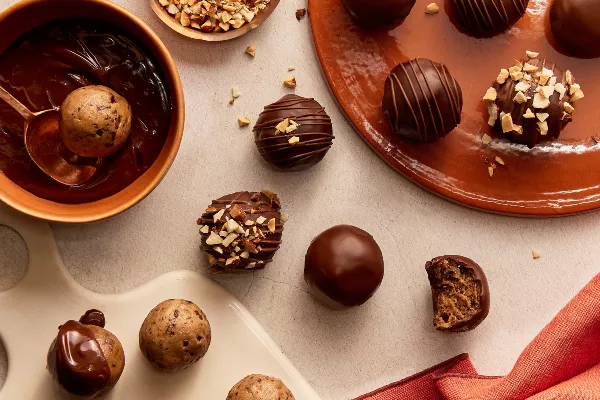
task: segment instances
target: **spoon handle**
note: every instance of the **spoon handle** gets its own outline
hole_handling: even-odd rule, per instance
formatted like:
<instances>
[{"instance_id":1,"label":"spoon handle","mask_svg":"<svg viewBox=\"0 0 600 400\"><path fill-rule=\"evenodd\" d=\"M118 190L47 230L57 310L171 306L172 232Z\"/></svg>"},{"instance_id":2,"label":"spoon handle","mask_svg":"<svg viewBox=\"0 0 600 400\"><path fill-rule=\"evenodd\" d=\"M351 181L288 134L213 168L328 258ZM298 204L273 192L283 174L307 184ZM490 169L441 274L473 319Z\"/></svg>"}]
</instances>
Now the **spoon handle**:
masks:
<instances>
[{"instance_id":1,"label":"spoon handle","mask_svg":"<svg viewBox=\"0 0 600 400\"><path fill-rule=\"evenodd\" d=\"M0 99L2 99L23 117L27 122L31 121L35 117L33 113L24 105L20 102L8 92L0 85Z\"/></svg>"}]
</instances>

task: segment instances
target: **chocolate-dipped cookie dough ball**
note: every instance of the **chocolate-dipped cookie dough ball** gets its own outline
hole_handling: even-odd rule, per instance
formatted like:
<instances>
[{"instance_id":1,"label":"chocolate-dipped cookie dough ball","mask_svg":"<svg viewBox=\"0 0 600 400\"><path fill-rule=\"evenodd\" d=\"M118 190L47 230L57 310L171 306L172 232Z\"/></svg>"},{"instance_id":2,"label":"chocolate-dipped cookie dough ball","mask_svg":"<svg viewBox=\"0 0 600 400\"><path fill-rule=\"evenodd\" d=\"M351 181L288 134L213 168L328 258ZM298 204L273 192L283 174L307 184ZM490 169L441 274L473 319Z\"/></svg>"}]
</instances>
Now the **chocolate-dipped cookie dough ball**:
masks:
<instances>
[{"instance_id":1,"label":"chocolate-dipped cookie dough ball","mask_svg":"<svg viewBox=\"0 0 600 400\"><path fill-rule=\"evenodd\" d=\"M382 105L384 113L395 135L424 142L432 142L444 136L451 131L460 123L463 101L461 88L445 66L430 60L420 58L401 63L394 68L386 80Z\"/></svg>"},{"instance_id":2,"label":"chocolate-dipped cookie dough ball","mask_svg":"<svg viewBox=\"0 0 600 400\"><path fill-rule=\"evenodd\" d=\"M157 369L164 372L173 372L182 370L196 363L207 353L211 342L211 328L208 320L200 308L190 301L178 299L178 300L171 299L158 304L148 315L141 326L139 334L139 343L140 349L145 358Z\"/></svg>"},{"instance_id":3,"label":"chocolate-dipped cookie dough ball","mask_svg":"<svg viewBox=\"0 0 600 400\"><path fill-rule=\"evenodd\" d=\"M60 121L61 137L66 147L74 153L84 157L94 157L99 158L108 156L117 152L126 142L131 130L132 110L126 99L111 89L103 86L84 86L70 93L64 101L60 109Z\"/></svg>"},{"instance_id":4,"label":"chocolate-dipped cookie dough ball","mask_svg":"<svg viewBox=\"0 0 600 400\"><path fill-rule=\"evenodd\" d=\"M331 119L326 113L323 107L314 99L301 97L290 93L273 104L267 106L260 115L254 128L255 142L260 153L264 160L279 170L294 171L306 169L316 164L322 160L331 146L334 138Z\"/></svg>"},{"instance_id":5,"label":"chocolate-dipped cookie dough ball","mask_svg":"<svg viewBox=\"0 0 600 400\"><path fill-rule=\"evenodd\" d=\"M370 234L356 227L348 225L337 225L323 232L314 239L308 248L305 258L304 278L309 286L311 294L324 305L336 310L357 306L362 304L371 298L381 283L384 275L384 265L383 258L380 248Z\"/></svg>"},{"instance_id":6,"label":"chocolate-dipped cookie dough ball","mask_svg":"<svg viewBox=\"0 0 600 400\"><path fill-rule=\"evenodd\" d=\"M200 231L203 249L207 253L212 273L241 272L264 268L266 264L271 262L281 243L284 221L287 217L280 213L281 205L277 195L267 190L260 192L238 192L225 196L213 201L202 216L197 220L197 224L201 226Z\"/></svg>"},{"instance_id":7,"label":"chocolate-dipped cookie dough ball","mask_svg":"<svg viewBox=\"0 0 600 400\"><path fill-rule=\"evenodd\" d=\"M342 0L346 9L355 21L365 28L376 28L385 26L394 23L401 23L409 14L417 0Z\"/></svg>"},{"instance_id":8,"label":"chocolate-dipped cookie dough ball","mask_svg":"<svg viewBox=\"0 0 600 400\"><path fill-rule=\"evenodd\" d=\"M257 374L247 376L234 385L228 394L226 400L295 400L294 396L281 380L267 376L258 374Z\"/></svg>"},{"instance_id":9,"label":"chocolate-dipped cookie dough ball","mask_svg":"<svg viewBox=\"0 0 600 400\"><path fill-rule=\"evenodd\" d=\"M125 355L120 341L110 332L104 328L104 315L99 310L90 310L78 321L70 320L60 326L58 334L51 346L47 358L47 368L61 389L80 398L87 399L95 398L108 392L115 386L123 371L125 363Z\"/></svg>"},{"instance_id":10,"label":"chocolate-dipped cookie dough ball","mask_svg":"<svg viewBox=\"0 0 600 400\"><path fill-rule=\"evenodd\" d=\"M563 72L556 64L544 59L538 59L538 53L528 51L526 59L507 69L502 69L493 84L484 95L484 100L488 103L489 125L494 126L513 142L524 144L531 148L540 142L558 138L565 126L571 121L575 102L585 96L579 85L575 83L575 78L570 71Z\"/></svg>"},{"instance_id":11,"label":"chocolate-dipped cookie dough ball","mask_svg":"<svg viewBox=\"0 0 600 400\"><path fill-rule=\"evenodd\" d=\"M508 29L524 16L528 5L529 0L451 0L452 12L462 27L471 35L475 37L490 37L502 33Z\"/></svg>"},{"instance_id":12,"label":"chocolate-dipped cookie dough ball","mask_svg":"<svg viewBox=\"0 0 600 400\"><path fill-rule=\"evenodd\" d=\"M432 292L434 315L433 322L434 328L441 331L462 332L474 329L487 317L490 307L490 297L488 284L485 274L479 265L472 260L461 256L450 255L437 257L426 263L425 268L427 272Z\"/></svg>"},{"instance_id":13,"label":"chocolate-dipped cookie dough ball","mask_svg":"<svg viewBox=\"0 0 600 400\"><path fill-rule=\"evenodd\" d=\"M600 5L597 0L554 0L551 7L550 14L550 18L551 30L554 36L566 51L571 55L582 58L593 58L600 57Z\"/></svg>"}]
</instances>

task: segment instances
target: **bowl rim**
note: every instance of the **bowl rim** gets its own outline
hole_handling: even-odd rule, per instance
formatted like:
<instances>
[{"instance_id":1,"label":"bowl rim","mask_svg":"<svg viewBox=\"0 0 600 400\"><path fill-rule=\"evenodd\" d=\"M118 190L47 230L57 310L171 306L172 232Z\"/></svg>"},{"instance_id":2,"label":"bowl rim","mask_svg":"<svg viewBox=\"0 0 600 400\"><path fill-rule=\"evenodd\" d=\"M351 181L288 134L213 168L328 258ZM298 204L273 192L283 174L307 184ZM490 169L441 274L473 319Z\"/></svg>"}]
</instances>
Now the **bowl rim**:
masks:
<instances>
[{"instance_id":1,"label":"bowl rim","mask_svg":"<svg viewBox=\"0 0 600 400\"><path fill-rule=\"evenodd\" d=\"M149 0L152 9L162 22L170 28L180 34L189 38L209 42L219 42L231 40L238 38L259 27L268 19L280 3L280 0L270 0L269 6L264 10L251 22L238 29L230 30L226 32L203 32L193 28L185 27L179 23L168 13L164 7L160 5L159 0Z\"/></svg>"},{"instance_id":2,"label":"bowl rim","mask_svg":"<svg viewBox=\"0 0 600 400\"><path fill-rule=\"evenodd\" d=\"M155 48L152 53L155 58L163 60L161 67L165 75L169 75L173 83L170 95L172 104L180 104L176 114L173 109L170 131L158 157L150 167L134 181L120 191L110 196L92 202L73 204L61 203L41 198L32 193L27 191L12 181L0 171L0 201L18 211L30 216L52 222L73 224L93 222L107 219L128 210L148 196L160 183L172 165L180 147L183 134L185 119L185 104L181 79L174 60L165 45L154 31L142 20L127 9L108 0L85 0L89 3L96 3L126 17L147 36ZM94 210L94 204L101 204L118 195L146 175L163 155L166 150L166 155L155 175L138 191L124 201L103 210ZM10 15L44 0L21 0L0 12L0 22L4 20ZM65 211L54 210L50 211L33 208L18 199L24 197L34 197L37 201L50 207L57 206ZM74 215L70 214L67 210L76 210L81 211ZM172 142L171 148L167 150L168 141ZM10 191L4 190L8 186L12 187ZM90 208L89 213L83 210Z\"/></svg>"}]
</instances>

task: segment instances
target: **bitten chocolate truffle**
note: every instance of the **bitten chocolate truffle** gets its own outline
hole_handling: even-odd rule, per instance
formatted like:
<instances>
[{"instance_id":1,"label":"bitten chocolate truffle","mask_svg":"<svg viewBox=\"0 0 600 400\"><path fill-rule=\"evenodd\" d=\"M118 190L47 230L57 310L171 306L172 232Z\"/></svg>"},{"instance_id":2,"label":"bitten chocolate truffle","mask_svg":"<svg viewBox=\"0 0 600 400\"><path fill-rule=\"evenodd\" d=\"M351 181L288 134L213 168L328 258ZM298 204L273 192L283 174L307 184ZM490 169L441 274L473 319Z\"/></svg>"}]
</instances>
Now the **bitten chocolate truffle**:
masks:
<instances>
[{"instance_id":1,"label":"bitten chocolate truffle","mask_svg":"<svg viewBox=\"0 0 600 400\"><path fill-rule=\"evenodd\" d=\"M487 317L490 307L490 297L488 284L485 274L479 265L472 260L461 256L450 255L437 257L426 263L425 268L427 272L432 293L434 315L433 322L434 328L441 331L456 332L462 332L474 329Z\"/></svg>"},{"instance_id":2,"label":"bitten chocolate truffle","mask_svg":"<svg viewBox=\"0 0 600 400\"><path fill-rule=\"evenodd\" d=\"M401 23L409 14L417 0L343 0L344 6L353 19L360 25L366 28L376 28L395 23Z\"/></svg>"},{"instance_id":3,"label":"bitten chocolate truffle","mask_svg":"<svg viewBox=\"0 0 600 400\"><path fill-rule=\"evenodd\" d=\"M309 286L311 294L323 304L333 309L342 309L361 305L371 298L382 282L384 274L384 263L381 250L372 236L363 230L350 225L337 225L323 232L314 239L308 248L305 258L304 278Z\"/></svg>"},{"instance_id":4,"label":"bitten chocolate truffle","mask_svg":"<svg viewBox=\"0 0 600 400\"><path fill-rule=\"evenodd\" d=\"M51 346L47 356L47 368L61 389L79 398L91 399L104 394L111 390L117 383L123 371L125 363L125 355L120 341L110 332L104 329L105 319L103 313L97 310L89 310L77 321L70 320L60 326L58 334Z\"/></svg>"},{"instance_id":5,"label":"bitten chocolate truffle","mask_svg":"<svg viewBox=\"0 0 600 400\"><path fill-rule=\"evenodd\" d=\"M273 104L267 106L260 115L254 128L255 142L260 154L266 161L277 169L293 171L306 169L316 164L322 160L332 145L334 138L331 119L326 113L324 108L314 99L301 97L290 93Z\"/></svg>"},{"instance_id":6,"label":"bitten chocolate truffle","mask_svg":"<svg viewBox=\"0 0 600 400\"><path fill-rule=\"evenodd\" d=\"M524 16L528 5L529 0L451 0L452 12L460 25L465 29L467 33L475 37L490 37L502 33L508 29Z\"/></svg>"},{"instance_id":7,"label":"bitten chocolate truffle","mask_svg":"<svg viewBox=\"0 0 600 400\"><path fill-rule=\"evenodd\" d=\"M461 88L445 66L430 60L420 58L401 63L394 68L386 80L382 105L384 113L391 127L394 134L407 138L424 142L432 142L444 136L455 128L460 122L463 103Z\"/></svg>"},{"instance_id":8,"label":"bitten chocolate truffle","mask_svg":"<svg viewBox=\"0 0 600 400\"><path fill-rule=\"evenodd\" d=\"M519 61L513 66L507 69L502 69L493 84L484 95L484 101L488 102L489 125L495 127L514 143L526 144L530 149L540 142L558 138L561 132L571 120L575 102L584 97L583 92L570 71L563 72L556 64L547 60L538 58L538 53L528 51L526 59Z\"/></svg>"},{"instance_id":9,"label":"bitten chocolate truffle","mask_svg":"<svg viewBox=\"0 0 600 400\"><path fill-rule=\"evenodd\" d=\"M550 10L550 24L553 35L562 46L566 52L573 56L584 58L593 58L600 57L600 8L597 0L554 0Z\"/></svg>"},{"instance_id":10,"label":"bitten chocolate truffle","mask_svg":"<svg viewBox=\"0 0 600 400\"><path fill-rule=\"evenodd\" d=\"M240 272L264 268L267 263L271 262L281 243L284 221L287 217L280 213L281 205L277 195L269 191L264 190L256 193L244 192L238 192L214 200L197 222L201 226L202 246L206 253L213 273L234 272Z\"/></svg>"}]
</instances>

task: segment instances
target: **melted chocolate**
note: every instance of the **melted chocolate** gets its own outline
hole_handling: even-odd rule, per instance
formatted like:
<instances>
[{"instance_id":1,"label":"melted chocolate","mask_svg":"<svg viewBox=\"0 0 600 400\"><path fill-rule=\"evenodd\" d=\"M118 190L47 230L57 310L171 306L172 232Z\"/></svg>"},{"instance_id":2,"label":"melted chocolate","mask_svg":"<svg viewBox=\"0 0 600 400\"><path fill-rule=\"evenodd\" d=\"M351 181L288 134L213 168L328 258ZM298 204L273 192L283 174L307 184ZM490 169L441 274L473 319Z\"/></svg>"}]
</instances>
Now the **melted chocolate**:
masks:
<instances>
[{"instance_id":1,"label":"melted chocolate","mask_svg":"<svg viewBox=\"0 0 600 400\"><path fill-rule=\"evenodd\" d=\"M392 70L385 83L385 90L382 104L384 113L389 122L394 134L419 141L430 142L442 137L451 131L460 123L463 101L461 88L445 66L427 59L415 59L398 65Z\"/></svg>"},{"instance_id":2,"label":"melted chocolate","mask_svg":"<svg viewBox=\"0 0 600 400\"><path fill-rule=\"evenodd\" d=\"M315 238L308 248L305 258L304 278L310 288L311 294L323 304L333 309L341 309L360 305L367 301L375 293L382 281L384 274L384 263L381 250L370 234L356 227L348 225L338 225L323 232Z\"/></svg>"},{"instance_id":3,"label":"melted chocolate","mask_svg":"<svg viewBox=\"0 0 600 400\"><path fill-rule=\"evenodd\" d=\"M293 94L285 96L273 104L266 106L264 110L260 115L254 128L255 142L262 157L270 164L279 169L288 170L300 170L308 168L322 160L332 145L334 138L331 119L326 113L324 108L314 99L301 97ZM300 125L290 133L284 133L277 131L276 126L285 119L293 120ZM299 142L293 145L288 142L293 137L299 138Z\"/></svg>"},{"instance_id":4,"label":"melted chocolate","mask_svg":"<svg viewBox=\"0 0 600 400\"><path fill-rule=\"evenodd\" d=\"M4 102L0 102L0 170L15 183L39 197L63 203L83 203L102 199L118 192L130 184L146 171L157 158L166 140L170 128L171 108L169 97L161 75L150 54L125 31L108 23L88 20L63 20L41 26L17 39L0 57L0 85L33 111L38 111L60 106L69 93L82 86L100 84L111 88L127 99L133 110L132 132L124 147L117 153L104 159L101 169L84 185L68 187L57 183L43 173L29 158L23 144L23 119Z\"/></svg>"},{"instance_id":5,"label":"melted chocolate","mask_svg":"<svg viewBox=\"0 0 600 400\"><path fill-rule=\"evenodd\" d=\"M551 29L554 36L561 44L566 52L570 55L583 58L593 58L600 57L600 10L597 0L554 0L550 12L550 17Z\"/></svg>"},{"instance_id":6,"label":"melted chocolate","mask_svg":"<svg viewBox=\"0 0 600 400\"><path fill-rule=\"evenodd\" d=\"M61 326L57 337L54 341L48 354L48 367L54 378L67 392L81 396L92 397L98 394L110 383L110 368L99 344L90 330L80 322L70 320Z\"/></svg>"},{"instance_id":7,"label":"melted chocolate","mask_svg":"<svg viewBox=\"0 0 600 400\"><path fill-rule=\"evenodd\" d=\"M281 243L283 228L280 210L281 206L277 195L264 191L255 193L243 192L238 192L214 200L197 222L201 226L200 231L202 238L202 247L208 255L212 273L233 272L241 272L264 268L267 263L271 262ZM232 242L219 244L207 244L217 236L224 240L231 233L237 235ZM240 226L240 230L228 230L227 219L233 220ZM275 219L274 231L269 230L268 224L271 219ZM220 232L227 232L226 237L220 236ZM240 233L242 228L245 233ZM215 216L221 216L215 220ZM234 250L238 247L239 251Z\"/></svg>"},{"instance_id":8,"label":"melted chocolate","mask_svg":"<svg viewBox=\"0 0 600 400\"><path fill-rule=\"evenodd\" d=\"M100 311L95 309L92 309L87 311L80 319L79 322L85 325L94 325L103 328L105 327L105 318L104 314Z\"/></svg>"},{"instance_id":9,"label":"melted chocolate","mask_svg":"<svg viewBox=\"0 0 600 400\"><path fill-rule=\"evenodd\" d=\"M502 33L508 29L524 16L528 5L529 0L451 0L453 16L457 19L459 24L465 29L467 33L475 37L490 37Z\"/></svg>"}]
</instances>

